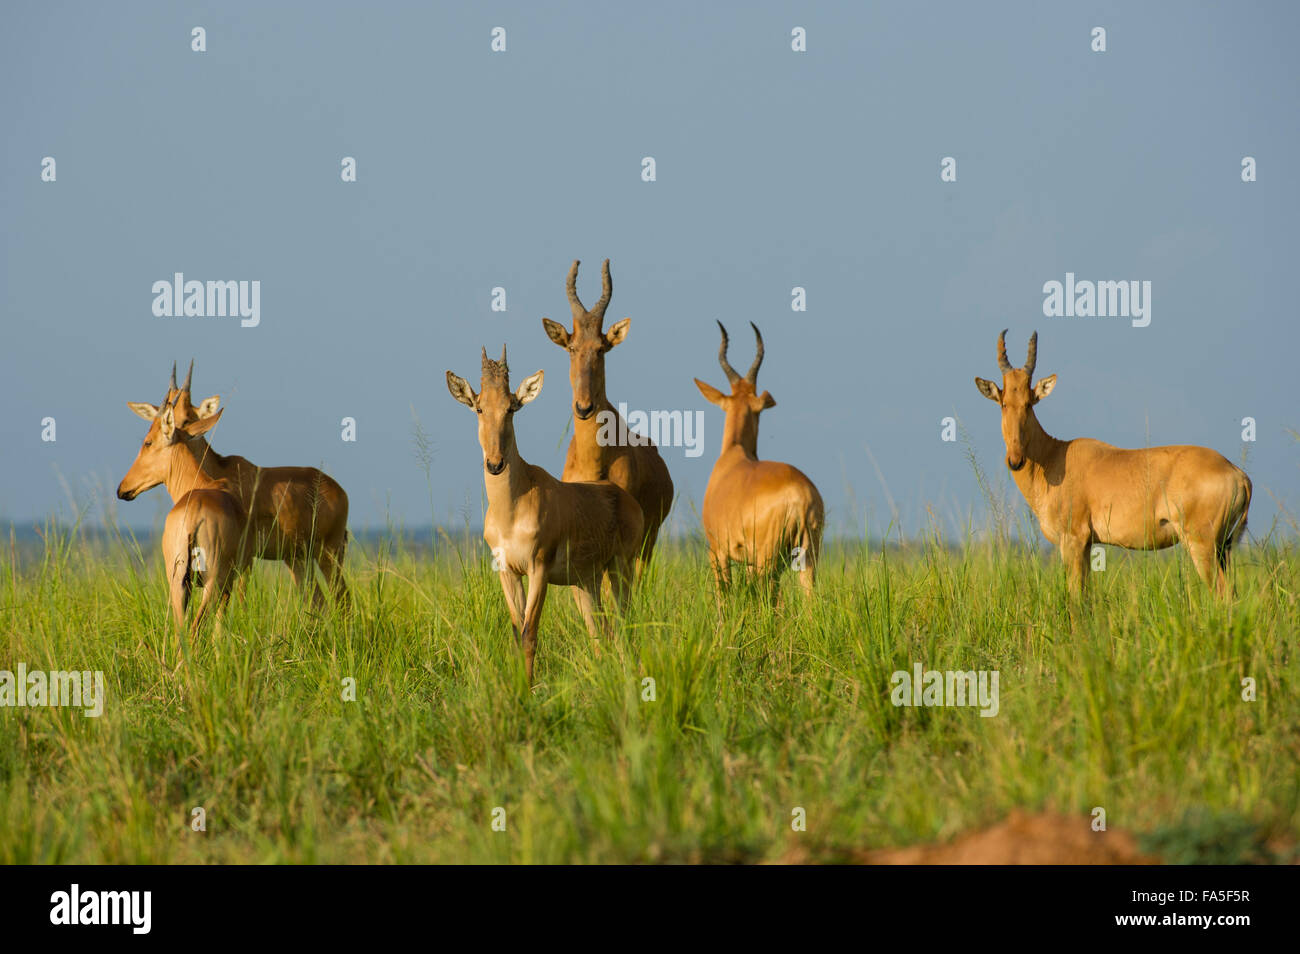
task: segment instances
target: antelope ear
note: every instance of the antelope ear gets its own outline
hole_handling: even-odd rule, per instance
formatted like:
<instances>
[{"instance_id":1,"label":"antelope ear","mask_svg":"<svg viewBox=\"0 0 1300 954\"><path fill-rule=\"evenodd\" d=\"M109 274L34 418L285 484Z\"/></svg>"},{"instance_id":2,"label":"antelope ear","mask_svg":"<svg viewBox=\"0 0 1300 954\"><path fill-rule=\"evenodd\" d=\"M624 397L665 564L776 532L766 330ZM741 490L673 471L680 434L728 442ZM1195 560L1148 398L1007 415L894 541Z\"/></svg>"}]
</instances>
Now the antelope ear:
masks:
<instances>
[{"instance_id":1,"label":"antelope ear","mask_svg":"<svg viewBox=\"0 0 1300 954\"><path fill-rule=\"evenodd\" d=\"M170 443L174 438L176 429L173 405L168 405L162 412L159 422L160 430L160 434L164 440Z\"/></svg>"},{"instance_id":2,"label":"antelope ear","mask_svg":"<svg viewBox=\"0 0 1300 954\"><path fill-rule=\"evenodd\" d=\"M616 323L607 330L604 335L605 341L610 349L622 342L627 336L630 324L630 317L621 320Z\"/></svg>"},{"instance_id":3,"label":"antelope ear","mask_svg":"<svg viewBox=\"0 0 1300 954\"><path fill-rule=\"evenodd\" d=\"M694 381L703 396L712 404L722 407L727 396L712 386L696 378Z\"/></svg>"},{"instance_id":4,"label":"antelope ear","mask_svg":"<svg viewBox=\"0 0 1300 954\"><path fill-rule=\"evenodd\" d=\"M448 370L446 376L448 388L452 396L459 402L471 409L476 409L476 396L471 388L465 380Z\"/></svg>"},{"instance_id":5,"label":"antelope ear","mask_svg":"<svg viewBox=\"0 0 1300 954\"><path fill-rule=\"evenodd\" d=\"M1035 403L1050 394L1054 388L1057 377L1055 373L1045 378L1039 380L1035 386L1034 391L1034 399Z\"/></svg>"},{"instance_id":6,"label":"antelope ear","mask_svg":"<svg viewBox=\"0 0 1300 954\"><path fill-rule=\"evenodd\" d=\"M562 347L567 347L569 343L569 335L566 329L559 323L544 317L543 316L542 321L545 330L549 338L556 344Z\"/></svg>"},{"instance_id":7,"label":"antelope ear","mask_svg":"<svg viewBox=\"0 0 1300 954\"><path fill-rule=\"evenodd\" d=\"M148 421L153 421L158 415L160 408L150 404L142 402L128 402L128 407L138 416Z\"/></svg>"},{"instance_id":8,"label":"antelope ear","mask_svg":"<svg viewBox=\"0 0 1300 954\"><path fill-rule=\"evenodd\" d=\"M201 420L210 417L217 412L220 402L220 395L213 395L202 402L196 409L196 417Z\"/></svg>"},{"instance_id":9,"label":"antelope ear","mask_svg":"<svg viewBox=\"0 0 1300 954\"><path fill-rule=\"evenodd\" d=\"M522 406L532 401L539 395L543 385L544 371L540 370L533 375L525 379L519 386L515 395L518 405Z\"/></svg>"},{"instance_id":10,"label":"antelope ear","mask_svg":"<svg viewBox=\"0 0 1300 954\"><path fill-rule=\"evenodd\" d=\"M983 395L996 403L1001 403L1002 393L1000 389L992 382L977 376L974 380L978 389Z\"/></svg>"},{"instance_id":11,"label":"antelope ear","mask_svg":"<svg viewBox=\"0 0 1300 954\"><path fill-rule=\"evenodd\" d=\"M182 430L187 437L198 437L215 427L224 413L224 408L214 414L210 414L206 416L201 416L199 420L190 423ZM204 407L211 401L216 400L216 397L204 402Z\"/></svg>"},{"instance_id":12,"label":"antelope ear","mask_svg":"<svg viewBox=\"0 0 1300 954\"><path fill-rule=\"evenodd\" d=\"M760 400L762 403L762 409L766 409L775 407L777 403L766 389L761 396Z\"/></svg>"}]
</instances>

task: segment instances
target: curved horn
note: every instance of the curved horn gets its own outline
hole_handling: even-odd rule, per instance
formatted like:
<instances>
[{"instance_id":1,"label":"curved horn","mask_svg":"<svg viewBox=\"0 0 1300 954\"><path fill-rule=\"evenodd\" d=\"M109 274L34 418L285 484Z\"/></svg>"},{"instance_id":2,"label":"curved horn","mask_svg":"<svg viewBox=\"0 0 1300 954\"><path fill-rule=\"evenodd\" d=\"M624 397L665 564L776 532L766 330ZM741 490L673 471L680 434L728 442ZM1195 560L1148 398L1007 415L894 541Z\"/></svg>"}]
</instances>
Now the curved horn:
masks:
<instances>
[{"instance_id":1,"label":"curved horn","mask_svg":"<svg viewBox=\"0 0 1300 954\"><path fill-rule=\"evenodd\" d=\"M746 375L746 380L752 385L756 385L757 375L765 354L764 344L761 335L755 324L751 321L751 327L754 331L756 338L756 355L751 367Z\"/></svg>"},{"instance_id":2,"label":"curved horn","mask_svg":"<svg viewBox=\"0 0 1300 954\"><path fill-rule=\"evenodd\" d=\"M1005 336L1007 329L1004 329L999 336L997 348L997 357L999 368L1004 374L1013 370L1007 357L1006 351Z\"/></svg>"},{"instance_id":3,"label":"curved horn","mask_svg":"<svg viewBox=\"0 0 1300 954\"><path fill-rule=\"evenodd\" d=\"M174 360L169 385L169 390L176 390L177 388L176 372L177 368L176 362Z\"/></svg>"},{"instance_id":4,"label":"curved horn","mask_svg":"<svg viewBox=\"0 0 1300 954\"><path fill-rule=\"evenodd\" d=\"M1027 359L1024 369L1028 375L1032 378L1036 364L1037 338L1036 330L1031 336L1028 346Z\"/></svg>"},{"instance_id":5,"label":"curved horn","mask_svg":"<svg viewBox=\"0 0 1300 954\"><path fill-rule=\"evenodd\" d=\"M602 293L600 298L590 311L591 315L599 321L603 320L604 314L612 295L612 282L610 271L609 259L607 257L602 264Z\"/></svg>"},{"instance_id":6,"label":"curved horn","mask_svg":"<svg viewBox=\"0 0 1300 954\"><path fill-rule=\"evenodd\" d=\"M191 389L192 375L194 360L192 359L187 373L187 377L181 390L188 393Z\"/></svg>"},{"instance_id":7,"label":"curved horn","mask_svg":"<svg viewBox=\"0 0 1300 954\"><path fill-rule=\"evenodd\" d=\"M579 265L579 260L574 260L568 275L566 283L566 290L573 314L575 317L580 317L587 312L577 294L576 283Z\"/></svg>"},{"instance_id":8,"label":"curved horn","mask_svg":"<svg viewBox=\"0 0 1300 954\"><path fill-rule=\"evenodd\" d=\"M721 331L721 343L719 353L719 362L727 377L729 384L734 385L741 377L728 362L726 354L728 348L729 340L728 335L725 328L720 321L716 321Z\"/></svg>"}]
</instances>

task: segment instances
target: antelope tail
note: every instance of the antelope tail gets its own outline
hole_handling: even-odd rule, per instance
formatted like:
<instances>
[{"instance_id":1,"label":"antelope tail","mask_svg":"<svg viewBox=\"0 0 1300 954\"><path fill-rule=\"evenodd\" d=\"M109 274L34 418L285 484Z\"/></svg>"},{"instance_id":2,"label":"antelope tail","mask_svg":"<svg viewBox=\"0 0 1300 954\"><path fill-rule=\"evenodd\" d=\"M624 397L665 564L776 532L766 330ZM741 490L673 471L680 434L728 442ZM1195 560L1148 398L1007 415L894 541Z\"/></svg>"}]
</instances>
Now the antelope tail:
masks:
<instances>
[{"instance_id":1,"label":"antelope tail","mask_svg":"<svg viewBox=\"0 0 1300 954\"><path fill-rule=\"evenodd\" d=\"M1248 512L1252 496L1252 486L1249 477L1241 471L1241 478L1235 489L1229 509L1229 519L1225 526L1223 534L1223 547L1225 551L1230 551L1232 547L1240 543L1247 531Z\"/></svg>"},{"instance_id":2,"label":"antelope tail","mask_svg":"<svg viewBox=\"0 0 1300 954\"><path fill-rule=\"evenodd\" d=\"M789 541L789 546L799 548L807 567L814 567L819 559L820 526L816 514L811 508L805 509L801 507L795 515L795 525Z\"/></svg>"},{"instance_id":3,"label":"antelope tail","mask_svg":"<svg viewBox=\"0 0 1300 954\"><path fill-rule=\"evenodd\" d=\"M184 554L177 554L173 557L172 564L167 568L169 583L175 593L175 587L179 582L180 590L180 609L182 616L188 607L193 588L193 562L198 532L203 522L202 517L187 532Z\"/></svg>"},{"instance_id":4,"label":"antelope tail","mask_svg":"<svg viewBox=\"0 0 1300 954\"><path fill-rule=\"evenodd\" d=\"M200 517L188 531L185 561L185 573L186 587L188 591L194 570L194 552L200 548L198 544L198 535L203 523L206 518ZM200 565L199 572L205 572L206 568Z\"/></svg>"}]
</instances>

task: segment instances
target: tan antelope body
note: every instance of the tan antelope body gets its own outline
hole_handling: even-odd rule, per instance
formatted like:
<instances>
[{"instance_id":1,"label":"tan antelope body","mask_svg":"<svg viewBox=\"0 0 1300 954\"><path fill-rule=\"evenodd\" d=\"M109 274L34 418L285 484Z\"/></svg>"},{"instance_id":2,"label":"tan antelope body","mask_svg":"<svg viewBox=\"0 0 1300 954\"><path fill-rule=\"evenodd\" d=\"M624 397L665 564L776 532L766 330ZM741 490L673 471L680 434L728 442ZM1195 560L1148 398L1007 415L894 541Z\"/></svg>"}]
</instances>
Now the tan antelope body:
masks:
<instances>
[{"instance_id":1,"label":"tan antelope body","mask_svg":"<svg viewBox=\"0 0 1300 954\"><path fill-rule=\"evenodd\" d=\"M133 410L145 417L144 407L152 411L151 424L138 457L119 488L118 495L130 500L121 487L130 487L139 470L159 471L174 504L165 521L162 539L164 564L169 586L171 608L178 627L183 629L191 591L196 579L204 593L191 627L196 630L210 607L223 608L237 579L251 566L251 556L246 538L247 514L237 497L229 491L227 483L207 476L200 466L202 435L216 425L223 412L219 411L183 426L177 422L174 406L166 402L155 409L151 404L133 406Z\"/></svg>"},{"instance_id":2,"label":"tan antelope body","mask_svg":"<svg viewBox=\"0 0 1300 954\"><path fill-rule=\"evenodd\" d=\"M527 678L531 685L539 624L548 584L570 585L592 639L600 637L595 616L601 609L601 579L608 572L617 601L625 600L642 536L642 512L633 497L611 482L569 482L556 479L542 468L526 463L518 451L512 415L539 394L544 380L542 370L525 380L515 393L510 392L504 347L499 363L482 354L481 391L476 394L465 380L448 370L447 381L452 397L478 413L478 434L483 453L485 486L488 502L483 535L493 553L515 636L523 648ZM526 602L522 577L529 578Z\"/></svg>"},{"instance_id":3,"label":"tan antelope body","mask_svg":"<svg viewBox=\"0 0 1300 954\"><path fill-rule=\"evenodd\" d=\"M575 289L579 262L574 260L566 284L574 325L572 332L550 319L542 318L548 337L570 353L570 378L573 391L574 435L569 446L562 476L564 481L589 481L608 480L627 491L642 508L644 527L637 560L638 575L651 558L659 530L673 503L674 487L667 467L655 445L647 437L644 444L619 445L601 441L601 433L628 434L629 429L605 394L605 353L626 339L631 318L623 318L607 331L602 329L604 315L613 291L608 258L602 266L602 296L589 312L582 304ZM614 427L605 426L605 420L616 420Z\"/></svg>"},{"instance_id":4,"label":"tan antelope body","mask_svg":"<svg viewBox=\"0 0 1300 954\"><path fill-rule=\"evenodd\" d=\"M719 321L722 337L719 360L733 391L729 396L696 378L695 382L705 398L726 412L721 452L708 483L701 513L720 599L730 584L730 563L743 563L751 574L767 581L775 598L780 572L793 561L798 570L801 585L808 594L812 591L824 524L824 505L817 488L800 470L788 464L758 459L756 454L759 414L776 403L768 392L756 393L756 377L764 355L762 336L751 322L757 341L756 359L743 379L727 362L728 336Z\"/></svg>"},{"instance_id":5,"label":"tan antelope body","mask_svg":"<svg viewBox=\"0 0 1300 954\"><path fill-rule=\"evenodd\" d=\"M1030 339L1026 366L1013 369L1006 357L1004 330L998 341L998 362L1003 374L1003 388L981 378L974 379L980 392L1000 405L1008 468L1048 539L1058 546L1067 569L1071 591L1082 592L1089 570L1088 552L1094 542L1134 549L1161 549L1184 542L1204 583L1223 594L1231 549L1245 532L1252 489L1248 476L1220 454L1205 447L1182 445L1125 450L1094 439L1057 440L1044 432L1032 407L1054 389L1056 374L1032 383L1036 359L1037 332Z\"/></svg>"},{"instance_id":6,"label":"tan antelope body","mask_svg":"<svg viewBox=\"0 0 1300 954\"><path fill-rule=\"evenodd\" d=\"M250 515L249 541L254 558L286 562L296 583L305 590L311 587L317 604L323 596L314 576L313 560L320 568L328 584L341 603L346 604L349 596L342 570L347 538L348 497L340 485L317 468L292 466L260 467L237 455L219 455L200 437L195 449L203 471L214 480L224 481ZM166 402L175 407L177 421L182 427L216 413L220 398L215 395L194 406L191 397L192 365L183 386L177 388L174 368ZM143 468L133 475L132 483L119 488L119 496L129 500L163 481L157 471ZM148 419L150 405L131 405L133 411Z\"/></svg>"}]
</instances>

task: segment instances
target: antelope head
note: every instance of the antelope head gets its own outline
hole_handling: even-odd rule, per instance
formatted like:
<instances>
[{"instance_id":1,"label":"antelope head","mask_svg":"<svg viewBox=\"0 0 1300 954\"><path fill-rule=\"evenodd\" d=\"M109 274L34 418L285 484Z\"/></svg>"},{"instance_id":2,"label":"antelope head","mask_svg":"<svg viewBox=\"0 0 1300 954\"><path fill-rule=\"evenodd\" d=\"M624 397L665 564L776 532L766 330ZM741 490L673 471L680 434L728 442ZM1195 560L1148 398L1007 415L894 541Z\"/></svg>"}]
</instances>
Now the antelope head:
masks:
<instances>
[{"instance_id":1,"label":"antelope head","mask_svg":"<svg viewBox=\"0 0 1300 954\"><path fill-rule=\"evenodd\" d=\"M1036 385L1032 384L1036 360L1037 334L1033 333L1028 343L1027 361L1022 368L1013 368L1007 359L1004 328L998 339L997 352L999 367L1003 375L1003 384L1000 389L993 382L977 377L975 383L982 394L1000 405L1002 418L1002 431L1007 450L1006 464L1013 471L1018 471L1024 466L1026 444L1030 433L1029 428L1031 420L1036 423L1032 406L1052 392L1056 381L1055 373L1039 380Z\"/></svg>"},{"instance_id":2,"label":"antelope head","mask_svg":"<svg viewBox=\"0 0 1300 954\"><path fill-rule=\"evenodd\" d=\"M207 418L216 413L220 402L220 395L214 395L204 400L200 405L196 406L192 403L191 388L193 365L192 359L184 384L178 388L176 382L176 366L174 362L167 399L164 403L175 405L177 421L183 426L192 421Z\"/></svg>"},{"instance_id":3,"label":"antelope head","mask_svg":"<svg viewBox=\"0 0 1300 954\"><path fill-rule=\"evenodd\" d=\"M214 427L224 412L213 409L205 417L182 420L182 411L178 409L177 401L181 392L176 389L174 370L167 398L158 406L140 402L127 402L131 410L151 423L137 457L119 485L117 495L120 499L129 500L167 480L173 454L181 444L201 436ZM219 397L215 396L208 401L219 402Z\"/></svg>"},{"instance_id":4,"label":"antelope head","mask_svg":"<svg viewBox=\"0 0 1300 954\"><path fill-rule=\"evenodd\" d=\"M449 391L455 399L476 412L478 416L478 435L483 454L485 468L490 475L499 475L505 470L509 457L515 455L515 435L513 425L513 413L537 397L542 388L544 372L540 371L524 380L515 393L510 391L506 351L504 345L501 358L498 362L489 358L483 348L480 392L476 394L466 381L449 370L446 374Z\"/></svg>"},{"instance_id":5,"label":"antelope head","mask_svg":"<svg viewBox=\"0 0 1300 954\"><path fill-rule=\"evenodd\" d=\"M587 420L606 402L604 354L624 340L628 332L630 317L617 322L607 331L603 330L603 320L612 292L609 262L607 258L602 265L602 295L590 311L584 307L577 294L576 285L579 261L575 260L571 266L566 285L573 318L573 331L567 331L562 324L546 318L542 319L548 337L559 346L566 348L570 356L570 377L574 398L573 411L580 420Z\"/></svg>"},{"instance_id":6,"label":"antelope head","mask_svg":"<svg viewBox=\"0 0 1300 954\"><path fill-rule=\"evenodd\" d=\"M748 372L742 377L730 366L726 355L730 339L724 327L718 322L721 333L719 361L731 387L731 394L726 394L697 378L695 383L706 399L723 409L727 416L727 427L733 438L752 454L756 453L759 414L764 410L775 406L776 402L766 390L759 394L757 390L757 375L765 354L763 340L757 327L751 322L756 338L756 356Z\"/></svg>"}]
</instances>

